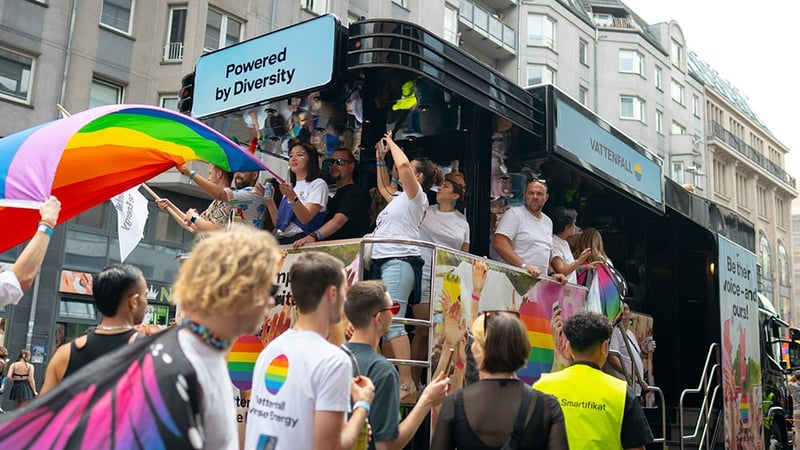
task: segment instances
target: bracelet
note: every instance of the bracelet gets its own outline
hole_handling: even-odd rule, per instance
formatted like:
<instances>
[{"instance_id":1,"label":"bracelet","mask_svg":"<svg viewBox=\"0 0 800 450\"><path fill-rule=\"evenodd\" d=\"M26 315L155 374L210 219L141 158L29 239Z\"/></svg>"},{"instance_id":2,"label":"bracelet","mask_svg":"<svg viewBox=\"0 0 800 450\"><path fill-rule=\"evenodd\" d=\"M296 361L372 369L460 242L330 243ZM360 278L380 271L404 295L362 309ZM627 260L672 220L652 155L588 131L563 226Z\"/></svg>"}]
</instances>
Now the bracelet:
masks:
<instances>
[{"instance_id":1,"label":"bracelet","mask_svg":"<svg viewBox=\"0 0 800 450\"><path fill-rule=\"evenodd\" d=\"M480 299L481 298L477 295L473 293L471 296L473 301L479 301Z\"/></svg>"},{"instance_id":2,"label":"bracelet","mask_svg":"<svg viewBox=\"0 0 800 450\"><path fill-rule=\"evenodd\" d=\"M193 181L194 176L196 175L196 171L195 170L191 170L190 174L188 176L189 180L192 181Z\"/></svg>"},{"instance_id":3,"label":"bracelet","mask_svg":"<svg viewBox=\"0 0 800 450\"><path fill-rule=\"evenodd\" d=\"M296 196L294 200L292 202L291 200L291 205L295 205L299 200L299 196Z\"/></svg>"},{"instance_id":4,"label":"bracelet","mask_svg":"<svg viewBox=\"0 0 800 450\"><path fill-rule=\"evenodd\" d=\"M366 412L369 416L370 410L370 404L364 400L360 400L355 403L353 407L353 411L359 407L365 409Z\"/></svg>"},{"instance_id":5,"label":"bracelet","mask_svg":"<svg viewBox=\"0 0 800 450\"><path fill-rule=\"evenodd\" d=\"M460 369L458 370L464 369L465 365L463 361L456 361L454 364L456 369Z\"/></svg>"},{"instance_id":6,"label":"bracelet","mask_svg":"<svg viewBox=\"0 0 800 450\"><path fill-rule=\"evenodd\" d=\"M199 218L199 217L197 214L190 219L190 221L192 224L196 224L196 223Z\"/></svg>"},{"instance_id":7,"label":"bracelet","mask_svg":"<svg viewBox=\"0 0 800 450\"><path fill-rule=\"evenodd\" d=\"M395 178L392 178L391 180L391 184L393 184L398 185L399 183L399 179Z\"/></svg>"},{"instance_id":8,"label":"bracelet","mask_svg":"<svg viewBox=\"0 0 800 450\"><path fill-rule=\"evenodd\" d=\"M323 239L323 235L321 231L319 229L313 232L313 234L317 241L321 241Z\"/></svg>"},{"instance_id":9,"label":"bracelet","mask_svg":"<svg viewBox=\"0 0 800 450\"><path fill-rule=\"evenodd\" d=\"M376 166L379 167L386 167L386 164L382 162L376 162Z\"/></svg>"},{"instance_id":10,"label":"bracelet","mask_svg":"<svg viewBox=\"0 0 800 450\"><path fill-rule=\"evenodd\" d=\"M49 236L50 237L54 236L53 235L53 229L47 224L43 222L39 222L38 226L37 227L37 231L43 232Z\"/></svg>"},{"instance_id":11,"label":"bracelet","mask_svg":"<svg viewBox=\"0 0 800 450\"><path fill-rule=\"evenodd\" d=\"M523 262L519 267L522 269L526 269L527 264Z\"/></svg>"}]
</instances>

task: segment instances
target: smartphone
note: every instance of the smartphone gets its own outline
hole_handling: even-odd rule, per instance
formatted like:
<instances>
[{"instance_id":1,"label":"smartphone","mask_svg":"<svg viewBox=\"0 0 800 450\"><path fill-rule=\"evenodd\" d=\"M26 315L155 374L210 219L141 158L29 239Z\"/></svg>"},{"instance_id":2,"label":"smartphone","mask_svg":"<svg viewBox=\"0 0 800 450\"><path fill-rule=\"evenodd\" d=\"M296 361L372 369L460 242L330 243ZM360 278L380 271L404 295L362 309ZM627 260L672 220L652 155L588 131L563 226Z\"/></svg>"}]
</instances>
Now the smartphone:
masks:
<instances>
[{"instance_id":1,"label":"smartphone","mask_svg":"<svg viewBox=\"0 0 800 450\"><path fill-rule=\"evenodd\" d=\"M552 312L554 316L556 312L556 311L560 309L560 301L557 300L553 303L552 308Z\"/></svg>"},{"instance_id":2,"label":"smartphone","mask_svg":"<svg viewBox=\"0 0 800 450\"><path fill-rule=\"evenodd\" d=\"M385 147L384 138L381 138L378 142L378 148L381 155L385 152Z\"/></svg>"},{"instance_id":3,"label":"smartphone","mask_svg":"<svg viewBox=\"0 0 800 450\"><path fill-rule=\"evenodd\" d=\"M450 351L445 363L444 367L445 373L448 377L452 374L454 367L454 363L455 349L451 347L449 349Z\"/></svg>"}]
</instances>

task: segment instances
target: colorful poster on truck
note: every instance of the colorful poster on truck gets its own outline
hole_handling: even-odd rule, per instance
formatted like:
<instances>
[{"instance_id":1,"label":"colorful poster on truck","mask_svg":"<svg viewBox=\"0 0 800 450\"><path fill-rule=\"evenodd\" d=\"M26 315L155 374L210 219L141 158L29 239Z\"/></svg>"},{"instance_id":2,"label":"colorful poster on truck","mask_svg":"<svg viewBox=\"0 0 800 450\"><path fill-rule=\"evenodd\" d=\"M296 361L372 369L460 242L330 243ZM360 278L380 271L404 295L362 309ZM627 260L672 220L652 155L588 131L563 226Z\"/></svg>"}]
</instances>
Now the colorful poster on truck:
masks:
<instances>
[{"instance_id":1,"label":"colorful poster on truck","mask_svg":"<svg viewBox=\"0 0 800 450\"><path fill-rule=\"evenodd\" d=\"M541 374L561 369L567 365L568 357L566 338L550 325L556 312L565 320L584 307L587 289L577 285L563 285L549 278L535 279L522 270L500 263L453 250L436 248L431 300L433 315L433 336L431 354L431 369L437 372L444 369L438 367L438 356L443 348L455 348L453 379L453 391L472 381L471 377L476 377L478 373L470 373L470 362L467 358L468 337L461 339L474 319L483 311L509 310L518 311L528 331L531 349L527 366L518 372L518 376L529 385L535 382Z\"/></svg>"},{"instance_id":2,"label":"colorful poster on truck","mask_svg":"<svg viewBox=\"0 0 800 450\"><path fill-rule=\"evenodd\" d=\"M721 361L722 365L725 425L725 448L734 449L752 450L764 448L760 355L759 348L757 283L756 276L756 255L722 236L718 236L719 248L719 288L722 341Z\"/></svg>"}]
</instances>

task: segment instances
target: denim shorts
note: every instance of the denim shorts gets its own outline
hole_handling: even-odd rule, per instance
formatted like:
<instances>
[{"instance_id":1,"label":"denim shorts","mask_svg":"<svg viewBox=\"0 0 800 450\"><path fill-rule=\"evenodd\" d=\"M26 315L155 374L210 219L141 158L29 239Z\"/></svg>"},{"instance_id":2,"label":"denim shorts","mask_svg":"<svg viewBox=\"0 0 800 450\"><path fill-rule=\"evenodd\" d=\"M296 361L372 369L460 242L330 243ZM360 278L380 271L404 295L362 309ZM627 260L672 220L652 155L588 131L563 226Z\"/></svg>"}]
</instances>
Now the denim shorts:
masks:
<instances>
[{"instance_id":1,"label":"denim shorts","mask_svg":"<svg viewBox=\"0 0 800 450\"><path fill-rule=\"evenodd\" d=\"M400 304L400 311L396 317L405 317L409 298L415 282L414 274L412 266L409 262L399 259L392 259L382 264L381 269L381 278L387 286L387 290L392 300ZM392 323L390 330L382 337L385 342L406 335L405 325L398 323Z\"/></svg>"}]
</instances>

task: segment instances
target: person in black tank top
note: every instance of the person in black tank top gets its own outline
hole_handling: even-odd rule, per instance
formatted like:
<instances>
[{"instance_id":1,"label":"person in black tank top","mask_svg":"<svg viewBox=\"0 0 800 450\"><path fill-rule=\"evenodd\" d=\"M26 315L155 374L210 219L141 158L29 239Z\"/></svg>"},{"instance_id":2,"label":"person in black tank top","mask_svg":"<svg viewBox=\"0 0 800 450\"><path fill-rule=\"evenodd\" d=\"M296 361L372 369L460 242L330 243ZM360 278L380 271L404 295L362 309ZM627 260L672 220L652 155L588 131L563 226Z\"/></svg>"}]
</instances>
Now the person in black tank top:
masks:
<instances>
[{"instance_id":1,"label":"person in black tank top","mask_svg":"<svg viewBox=\"0 0 800 450\"><path fill-rule=\"evenodd\" d=\"M85 335L59 347L47 367L44 385L41 390L42 395L53 388L67 376L71 375L101 356L122 347L135 339L134 325L142 324L147 304L147 282L138 268L127 264L114 264L107 267L93 279L92 290L96 307L103 316L100 324Z\"/></svg>"}]
</instances>

